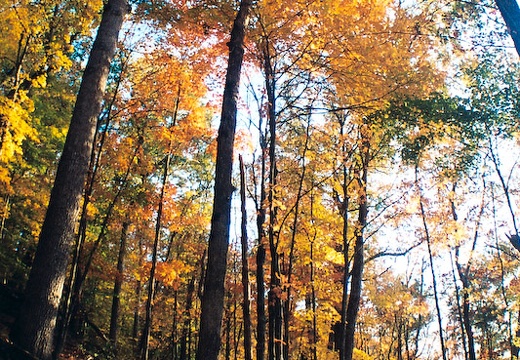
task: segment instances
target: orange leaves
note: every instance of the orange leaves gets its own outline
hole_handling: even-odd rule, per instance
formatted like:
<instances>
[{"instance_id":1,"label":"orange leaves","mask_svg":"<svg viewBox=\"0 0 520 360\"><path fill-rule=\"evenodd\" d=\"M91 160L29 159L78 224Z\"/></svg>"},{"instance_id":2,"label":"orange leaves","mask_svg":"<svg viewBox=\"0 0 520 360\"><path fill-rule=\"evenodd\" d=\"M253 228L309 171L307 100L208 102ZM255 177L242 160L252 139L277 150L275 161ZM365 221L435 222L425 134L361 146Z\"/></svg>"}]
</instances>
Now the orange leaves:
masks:
<instances>
[{"instance_id":1,"label":"orange leaves","mask_svg":"<svg viewBox=\"0 0 520 360\"><path fill-rule=\"evenodd\" d=\"M157 264L156 275L157 280L161 281L163 284L171 287L176 291L182 283L181 275L189 272L193 270L193 268L180 261L176 260L165 262L160 262Z\"/></svg>"}]
</instances>

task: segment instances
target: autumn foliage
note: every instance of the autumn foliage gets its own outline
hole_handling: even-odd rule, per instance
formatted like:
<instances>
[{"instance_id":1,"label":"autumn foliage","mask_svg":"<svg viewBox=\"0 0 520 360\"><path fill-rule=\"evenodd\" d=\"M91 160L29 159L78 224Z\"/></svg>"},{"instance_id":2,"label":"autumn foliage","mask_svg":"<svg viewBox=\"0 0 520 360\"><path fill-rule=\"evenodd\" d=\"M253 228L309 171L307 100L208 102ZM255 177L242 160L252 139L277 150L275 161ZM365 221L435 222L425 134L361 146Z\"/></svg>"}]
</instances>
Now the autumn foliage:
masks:
<instances>
[{"instance_id":1,"label":"autumn foliage","mask_svg":"<svg viewBox=\"0 0 520 360\"><path fill-rule=\"evenodd\" d=\"M264 0L253 2L246 31L233 156L231 217L219 359L323 359L514 359L519 353L519 254L510 242L518 240L520 225L517 218L520 97L518 58L495 3L368 1L295 1ZM222 210L213 206L218 133L231 30L240 4L226 1L131 1L107 82L86 181L56 327L56 336L65 341L61 357L77 355L110 358L194 359L198 346L204 286L214 274L206 271L212 220ZM0 334L5 348L30 271L80 82L103 7L102 1L0 1L0 278ZM243 174L239 174L238 155L243 158Z\"/></svg>"}]
</instances>

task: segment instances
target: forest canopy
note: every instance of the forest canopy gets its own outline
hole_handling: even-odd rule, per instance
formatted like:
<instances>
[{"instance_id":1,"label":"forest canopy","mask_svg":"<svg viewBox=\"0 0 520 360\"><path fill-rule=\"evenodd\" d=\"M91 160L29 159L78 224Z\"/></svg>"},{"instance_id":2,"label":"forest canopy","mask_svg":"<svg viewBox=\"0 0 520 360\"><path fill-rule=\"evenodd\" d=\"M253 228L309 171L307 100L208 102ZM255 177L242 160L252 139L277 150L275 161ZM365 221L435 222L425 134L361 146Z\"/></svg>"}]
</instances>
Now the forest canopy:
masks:
<instances>
[{"instance_id":1,"label":"forest canopy","mask_svg":"<svg viewBox=\"0 0 520 360\"><path fill-rule=\"evenodd\" d=\"M520 74L517 1L339 0L178 1L170 0L44 1L0 0L0 292L0 359L39 358L164 359L324 360L518 359L520 350L520 221L517 215L520 202Z\"/></svg>"}]
</instances>

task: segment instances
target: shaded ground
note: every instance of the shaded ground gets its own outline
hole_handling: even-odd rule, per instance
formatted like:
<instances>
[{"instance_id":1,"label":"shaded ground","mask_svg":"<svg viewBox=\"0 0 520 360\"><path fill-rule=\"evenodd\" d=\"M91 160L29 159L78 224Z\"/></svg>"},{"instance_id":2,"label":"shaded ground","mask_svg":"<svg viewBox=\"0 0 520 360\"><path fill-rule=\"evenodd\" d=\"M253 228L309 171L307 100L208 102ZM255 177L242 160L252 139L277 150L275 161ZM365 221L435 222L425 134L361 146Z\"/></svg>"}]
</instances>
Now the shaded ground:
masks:
<instances>
[{"instance_id":1,"label":"shaded ground","mask_svg":"<svg viewBox=\"0 0 520 360\"><path fill-rule=\"evenodd\" d=\"M9 340L9 332L19 311L20 306L23 299L23 294L1 283L0 288L0 360L32 360L36 359L20 349L16 348ZM93 359L92 356L81 350L81 348L76 346L69 347L68 346L58 359L68 360Z\"/></svg>"}]
</instances>

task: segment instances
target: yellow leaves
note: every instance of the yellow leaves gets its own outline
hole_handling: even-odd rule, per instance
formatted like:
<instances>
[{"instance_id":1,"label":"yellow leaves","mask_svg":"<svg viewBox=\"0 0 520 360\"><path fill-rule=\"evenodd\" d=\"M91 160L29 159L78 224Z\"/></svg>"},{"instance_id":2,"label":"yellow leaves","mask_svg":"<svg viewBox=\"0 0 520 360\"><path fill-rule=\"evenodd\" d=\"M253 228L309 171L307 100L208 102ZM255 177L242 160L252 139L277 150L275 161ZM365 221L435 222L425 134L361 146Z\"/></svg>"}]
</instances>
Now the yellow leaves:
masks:
<instances>
[{"instance_id":1,"label":"yellow leaves","mask_svg":"<svg viewBox=\"0 0 520 360\"><path fill-rule=\"evenodd\" d=\"M88 218L92 219L99 215L100 212L98 208L91 202L90 201L87 205L87 214Z\"/></svg>"},{"instance_id":2,"label":"yellow leaves","mask_svg":"<svg viewBox=\"0 0 520 360\"><path fill-rule=\"evenodd\" d=\"M21 154L21 145L24 140L28 138L36 141L36 132L29 124L29 112L17 103L4 97L0 97L0 133L2 136L0 146L0 163L8 164L13 158L15 154Z\"/></svg>"},{"instance_id":3,"label":"yellow leaves","mask_svg":"<svg viewBox=\"0 0 520 360\"><path fill-rule=\"evenodd\" d=\"M367 354L363 351L359 349L355 348L354 348L352 360L374 360L374 358Z\"/></svg>"}]
</instances>

